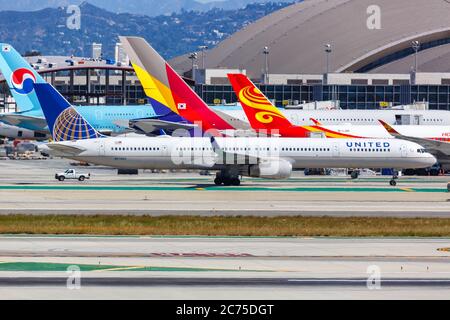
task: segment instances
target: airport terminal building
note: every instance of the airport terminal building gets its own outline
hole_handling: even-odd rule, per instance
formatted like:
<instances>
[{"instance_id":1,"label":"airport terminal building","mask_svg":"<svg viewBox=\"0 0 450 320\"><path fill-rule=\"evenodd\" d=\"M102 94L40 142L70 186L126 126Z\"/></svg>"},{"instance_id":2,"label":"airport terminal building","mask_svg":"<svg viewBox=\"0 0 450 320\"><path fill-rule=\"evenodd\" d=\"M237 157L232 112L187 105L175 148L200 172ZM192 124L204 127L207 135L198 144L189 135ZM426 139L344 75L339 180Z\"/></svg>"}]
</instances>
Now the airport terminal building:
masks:
<instances>
[{"instance_id":1,"label":"airport terminal building","mask_svg":"<svg viewBox=\"0 0 450 320\"><path fill-rule=\"evenodd\" d=\"M273 75L274 81L268 84L260 83L259 86L269 99L274 100L277 106L289 106L318 101L327 101L331 100L338 101L340 107L344 109L377 109L424 102L428 105L429 109L442 110L450 110L450 73L434 75L422 75L423 79L415 84L410 83L410 74L400 74L396 75L386 74L377 74L375 78L368 74L333 74L325 75L298 75L295 79L293 75L283 75L284 80L280 82L281 75ZM236 102L237 98L231 86L220 84L197 84L196 89L198 94L210 104L221 102L232 103ZM272 75L268 75L270 80Z\"/></svg>"},{"instance_id":2,"label":"airport terminal building","mask_svg":"<svg viewBox=\"0 0 450 320\"><path fill-rule=\"evenodd\" d=\"M344 109L376 109L425 102L428 108L434 110L450 110L450 73L417 73L414 80L415 74L379 74L336 73L325 75L268 74L269 84L265 84L259 79L253 79L264 93L279 106L290 106L319 101L337 101L337 105ZM84 64L75 68L69 65L57 68L49 68L41 70L46 80L51 83L74 104L81 105L127 105L144 104L148 101L143 89L132 69L128 66L107 65L102 63L96 62L89 65ZM227 69L214 70L216 75L222 74L218 77L196 80L195 88L200 97L209 104L237 103L237 98L231 86L227 82L226 77ZM3 83L1 87L0 100L1 111L5 112L16 111L15 101L10 97L9 90ZM194 86L194 81L188 78L184 79ZM198 74L209 70L195 70ZM60 56L58 60L64 59Z\"/></svg>"}]
</instances>

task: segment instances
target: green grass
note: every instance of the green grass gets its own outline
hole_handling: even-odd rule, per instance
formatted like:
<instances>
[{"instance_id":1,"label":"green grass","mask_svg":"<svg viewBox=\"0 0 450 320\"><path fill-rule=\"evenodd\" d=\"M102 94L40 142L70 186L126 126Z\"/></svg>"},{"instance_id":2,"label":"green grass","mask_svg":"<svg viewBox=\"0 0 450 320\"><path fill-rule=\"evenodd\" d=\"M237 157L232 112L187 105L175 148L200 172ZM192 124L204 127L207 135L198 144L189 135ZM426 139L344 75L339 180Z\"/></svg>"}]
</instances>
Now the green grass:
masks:
<instances>
[{"instance_id":1,"label":"green grass","mask_svg":"<svg viewBox=\"0 0 450 320\"><path fill-rule=\"evenodd\" d=\"M55 235L109 235L200 236L313 236L346 237L450 237L450 219L430 218L372 218L356 217L352 218L332 217L209 217L187 216L140 217L128 216L73 216L56 215L42 216L11 215L7 216L0 216L0 234Z\"/></svg>"},{"instance_id":2,"label":"green grass","mask_svg":"<svg viewBox=\"0 0 450 320\"><path fill-rule=\"evenodd\" d=\"M228 269L213 269L199 268L177 267L159 267L141 266L143 267L135 266L124 266L102 265L89 265L77 264L76 266L80 268L80 271L86 272L95 271L130 271L175 272L191 272L214 271L235 271ZM66 272L70 266L74 264L54 263L26 262L11 262L9 263L0 263L0 271L26 272L27 271L54 272Z\"/></svg>"}]
</instances>

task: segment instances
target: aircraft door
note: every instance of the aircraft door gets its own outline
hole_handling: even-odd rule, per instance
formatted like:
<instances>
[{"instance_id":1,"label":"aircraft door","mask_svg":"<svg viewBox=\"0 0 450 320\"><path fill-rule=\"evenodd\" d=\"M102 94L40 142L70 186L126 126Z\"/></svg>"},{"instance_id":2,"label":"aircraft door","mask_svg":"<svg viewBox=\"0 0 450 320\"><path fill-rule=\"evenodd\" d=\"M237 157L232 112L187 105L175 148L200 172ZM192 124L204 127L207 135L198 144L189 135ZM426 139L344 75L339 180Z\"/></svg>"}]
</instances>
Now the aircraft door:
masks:
<instances>
[{"instance_id":1,"label":"aircraft door","mask_svg":"<svg viewBox=\"0 0 450 320\"><path fill-rule=\"evenodd\" d=\"M422 120L422 116L420 115L414 115L413 124L414 125L421 125Z\"/></svg>"},{"instance_id":2,"label":"aircraft door","mask_svg":"<svg viewBox=\"0 0 450 320\"><path fill-rule=\"evenodd\" d=\"M165 157L169 156L169 150L167 145L166 144L162 144L161 148L162 156Z\"/></svg>"},{"instance_id":3,"label":"aircraft door","mask_svg":"<svg viewBox=\"0 0 450 320\"><path fill-rule=\"evenodd\" d=\"M101 156L105 156L106 152L105 144L102 140L99 144L99 155Z\"/></svg>"},{"instance_id":4,"label":"aircraft door","mask_svg":"<svg viewBox=\"0 0 450 320\"><path fill-rule=\"evenodd\" d=\"M332 149L333 157L339 157L340 155L340 151L339 144L338 142L334 142L333 145Z\"/></svg>"},{"instance_id":5,"label":"aircraft door","mask_svg":"<svg viewBox=\"0 0 450 320\"><path fill-rule=\"evenodd\" d=\"M406 145L402 145L401 148L401 154L403 158L406 158L408 155L408 149Z\"/></svg>"}]
</instances>

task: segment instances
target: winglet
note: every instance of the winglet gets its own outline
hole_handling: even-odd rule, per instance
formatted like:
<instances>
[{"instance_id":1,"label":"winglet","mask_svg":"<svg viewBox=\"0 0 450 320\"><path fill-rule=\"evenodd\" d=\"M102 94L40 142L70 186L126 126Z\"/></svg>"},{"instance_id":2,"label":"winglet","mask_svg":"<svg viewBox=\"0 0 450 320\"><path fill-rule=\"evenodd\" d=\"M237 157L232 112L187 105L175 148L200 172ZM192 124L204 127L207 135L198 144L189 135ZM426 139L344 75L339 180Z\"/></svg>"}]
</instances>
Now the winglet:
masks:
<instances>
[{"instance_id":1,"label":"winglet","mask_svg":"<svg viewBox=\"0 0 450 320\"><path fill-rule=\"evenodd\" d=\"M322 126L322 123L314 118L310 118L310 119L314 124L318 126Z\"/></svg>"},{"instance_id":2,"label":"winglet","mask_svg":"<svg viewBox=\"0 0 450 320\"><path fill-rule=\"evenodd\" d=\"M391 125L382 120L378 120L388 132L389 133L394 136L400 136L400 133L394 129Z\"/></svg>"},{"instance_id":3,"label":"winglet","mask_svg":"<svg viewBox=\"0 0 450 320\"><path fill-rule=\"evenodd\" d=\"M219 145L215 137L213 136L210 137L210 142L213 148L213 150L216 154L217 153L222 151L222 149Z\"/></svg>"}]
</instances>

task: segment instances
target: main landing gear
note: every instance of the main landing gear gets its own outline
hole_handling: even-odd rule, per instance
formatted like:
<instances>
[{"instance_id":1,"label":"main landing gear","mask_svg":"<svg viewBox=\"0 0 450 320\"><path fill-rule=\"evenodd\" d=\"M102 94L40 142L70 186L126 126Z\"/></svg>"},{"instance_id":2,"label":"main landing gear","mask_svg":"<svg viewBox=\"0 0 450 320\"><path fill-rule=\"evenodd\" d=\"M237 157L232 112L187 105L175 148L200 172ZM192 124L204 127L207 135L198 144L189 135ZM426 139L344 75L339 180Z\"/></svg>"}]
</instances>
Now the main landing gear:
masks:
<instances>
[{"instance_id":1,"label":"main landing gear","mask_svg":"<svg viewBox=\"0 0 450 320\"><path fill-rule=\"evenodd\" d=\"M218 186L224 185L225 186L240 186L241 182L239 175L235 175L224 172L218 172L214 181L214 183Z\"/></svg>"},{"instance_id":2,"label":"main landing gear","mask_svg":"<svg viewBox=\"0 0 450 320\"><path fill-rule=\"evenodd\" d=\"M351 179L355 180L359 178L360 172L358 170L354 170L351 174Z\"/></svg>"}]
</instances>

